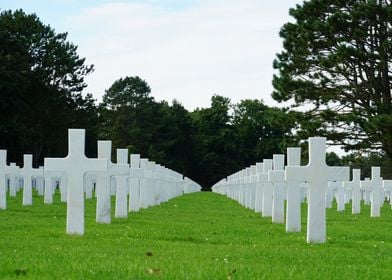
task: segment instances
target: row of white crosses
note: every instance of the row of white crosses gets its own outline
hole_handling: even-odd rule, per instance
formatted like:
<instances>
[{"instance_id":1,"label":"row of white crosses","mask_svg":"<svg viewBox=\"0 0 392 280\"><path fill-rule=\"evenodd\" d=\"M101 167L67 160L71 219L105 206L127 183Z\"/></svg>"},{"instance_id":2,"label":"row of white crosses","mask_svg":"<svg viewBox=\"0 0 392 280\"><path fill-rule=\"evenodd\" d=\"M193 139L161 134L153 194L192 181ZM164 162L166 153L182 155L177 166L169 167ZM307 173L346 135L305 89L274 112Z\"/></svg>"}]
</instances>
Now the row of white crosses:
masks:
<instances>
[{"instance_id":1,"label":"row of white crosses","mask_svg":"<svg viewBox=\"0 0 392 280\"><path fill-rule=\"evenodd\" d=\"M7 185L7 177L9 181L10 196L15 196L17 191L16 182L18 178L23 177L23 205L32 205L32 182L34 182L39 194L44 195L44 204L53 204L54 189L59 185L61 196L61 201L67 203L67 220L66 233L84 235L84 211L85 193L87 198L92 198L92 190L95 184L95 194L97 199L96 208L96 223L111 223L111 196L113 191L116 197L115 202L115 218L126 218L129 212L156 205L183 194L200 191L201 187L190 179L178 173L146 159L141 159L140 155L134 154L130 155L130 166L128 162L128 149L117 149L117 163L111 163L111 155L112 145L111 141L98 141L98 158L86 158L85 153L85 129L70 129L68 137L68 155L64 158L44 158L44 167L36 169L32 168L32 155L25 155L23 169L12 163L9 167L6 163L6 150L0 150L0 209L6 209Z\"/></svg>"},{"instance_id":2,"label":"row of white crosses","mask_svg":"<svg viewBox=\"0 0 392 280\"><path fill-rule=\"evenodd\" d=\"M262 162L240 171L223 179L213 186L213 191L228 196L265 217L272 217L272 223L286 223L286 232L301 232L301 203L306 197L308 205L307 226L307 243L326 243L326 208L335 193L339 211L344 210L345 205L351 198L352 202L352 214L360 214L360 205L362 194L370 194L371 210L371 217L378 217L380 213L380 208L385 197L390 199L392 194L392 180L381 180L379 167L373 167L371 180L360 181L360 170L353 170L353 180L349 182L349 167L331 167L326 164L326 138L320 137L311 137L309 141L309 163L305 166L300 166L301 156L301 148L287 148L287 167L284 166L284 155L273 155L273 159L266 159ZM284 201L287 201L286 213L284 213Z\"/></svg>"}]
</instances>

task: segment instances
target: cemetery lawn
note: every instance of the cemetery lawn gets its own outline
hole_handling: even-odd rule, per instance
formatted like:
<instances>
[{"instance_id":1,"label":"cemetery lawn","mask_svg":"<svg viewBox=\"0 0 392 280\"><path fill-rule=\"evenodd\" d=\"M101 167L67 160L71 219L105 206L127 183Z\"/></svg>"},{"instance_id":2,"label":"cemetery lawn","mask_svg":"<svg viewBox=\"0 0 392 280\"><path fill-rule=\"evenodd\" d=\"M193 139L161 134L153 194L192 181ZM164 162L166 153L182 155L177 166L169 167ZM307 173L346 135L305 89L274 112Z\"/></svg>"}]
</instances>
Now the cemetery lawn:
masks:
<instances>
[{"instance_id":1,"label":"cemetery lawn","mask_svg":"<svg viewBox=\"0 0 392 280\"><path fill-rule=\"evenodd\" d=\"M370 218L369 206L362 206L362 214L353 216L348 205L345 212L339 213L332 209L327 210L328 243L321 245L310 245L305 242L306 228L305 218L306 204L303 205L303 229L301 233L285 234L284 225L271 224L271 219L263 218L233 201L214 193L203 192L185 195L158 206L130 214L127 219L113 219L111 225L95 224L95 200L86 200L86 232L84 236L69 236L65 234L66 204L60 203L58 193L52 205L43 205L43 197L33 196L33 206L22 208L21 193L15 198L8 198L8 209L0 212L0 279L165 279L337 279L390 279L392 275L392 211L387 203L383 206L380 218Z\"/></svg>"}]
</instances>

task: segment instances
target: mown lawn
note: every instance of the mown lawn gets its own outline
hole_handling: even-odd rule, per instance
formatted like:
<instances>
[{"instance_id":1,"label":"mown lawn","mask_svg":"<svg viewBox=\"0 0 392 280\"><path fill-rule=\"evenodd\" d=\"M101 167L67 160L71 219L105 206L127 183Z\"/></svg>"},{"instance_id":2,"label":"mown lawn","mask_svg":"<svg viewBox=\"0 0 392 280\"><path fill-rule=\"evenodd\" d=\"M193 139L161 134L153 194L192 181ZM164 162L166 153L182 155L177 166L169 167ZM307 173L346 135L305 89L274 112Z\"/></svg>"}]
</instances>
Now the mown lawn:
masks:
<instances>
[{"instance_id":1,"label":"mown lawn","mask_svg":"<svg viewBox=\"0 0 392 280\"><path fill-rule=\"evenodd\" d=\"M369 218L369 206L362 206L362 215L350 215L350 205L347 205L346 212L340 213L328 208L327 216L328 242L322 245L310 245L305 242L306 225L305 220L306 205L303 205L303 229L301 233L285 234L284 225L272 224L270 219L264 218L222 196L212 193L203 192L181 196L164 204L129 215L128 219L114 219L111 225L95 224L95 200L87 200L86 205L86 234L82 237L65 235L66 204L60 202L57 194L53 205L44 205L42 197L34 196L34 205L30 207L21 207L21 193L15 198L8 198L8 209L0 212L0 279L28 278L41 279L297 279L392 279L392 211L387 203L383 206L381 218Z\"/></svg>"}]
</instances>

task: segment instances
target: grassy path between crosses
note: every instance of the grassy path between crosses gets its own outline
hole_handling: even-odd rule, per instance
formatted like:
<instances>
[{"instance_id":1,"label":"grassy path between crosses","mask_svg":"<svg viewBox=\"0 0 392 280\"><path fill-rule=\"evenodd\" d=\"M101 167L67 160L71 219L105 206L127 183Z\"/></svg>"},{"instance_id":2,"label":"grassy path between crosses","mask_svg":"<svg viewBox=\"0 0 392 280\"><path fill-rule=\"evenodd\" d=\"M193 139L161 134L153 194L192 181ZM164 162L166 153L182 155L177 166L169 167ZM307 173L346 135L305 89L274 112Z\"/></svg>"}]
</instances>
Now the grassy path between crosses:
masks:
<instances>
[{"instance_id":1,"label":"grassy path between crosses","mask_svg":"<svg viewBox=\"0 0 392 280\"><path fill-rule=\"evenodd\" d=\"M220 195L205 192L185 195L158 206L132 214L126 219L114 219L110 225L95 224L95 200L86 200L86 233L83 237L65 235L66 204L60 202L57 194L53 205L44 205L42 197L34 196L32 207L21 207L21 193L15 198L8 198L8 209L0 212L0 279L206 279L370 279L390 279L392 275L392 211L387 203L383 206L380 218L369 218L369 206L362 206L362 215L350 215L350 204L342 214L328 208L327 217L328 243L321 245L308 245L305 241L305 220L306 204L303 205L303 229L301 233L285 234L284 225L272 224L270 219L264 218Z\"/></svg>"}]
</instances>

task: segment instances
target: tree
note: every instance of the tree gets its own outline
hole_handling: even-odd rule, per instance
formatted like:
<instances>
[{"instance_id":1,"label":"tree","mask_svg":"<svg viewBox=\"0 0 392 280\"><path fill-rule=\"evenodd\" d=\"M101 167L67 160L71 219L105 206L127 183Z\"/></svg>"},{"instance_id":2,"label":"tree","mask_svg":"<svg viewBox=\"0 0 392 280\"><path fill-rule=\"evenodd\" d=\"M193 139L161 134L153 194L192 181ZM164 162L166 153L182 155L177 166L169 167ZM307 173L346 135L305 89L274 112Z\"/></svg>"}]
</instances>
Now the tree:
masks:
<instances>
[{"instance_id":1,"label":"tree","mask_svg":"<svg viewBox=\"0 0 392 280\"><path fill-rule=\"evenodd\" d=\"M100 105L100 109L102 118L100 133L101 138L113 140L114 147L128 147L131 151L140 153L142 156L147 157L154 132L159 121L159 105L155 102L154 98L150 96L151 90L147 82L136 76L137 77L127 77L116 80L103 96L103 101Z\"/></svg>"},{"instance_id":2,"label":"tree","mask_svg":"<svg viewBox=\"0 0 392 280\"><path fill-rule=\"evenodd\" d=\"M78 56L76 46L67 41L67 33L56 33L51 27L43 24L35 14L27 15L21 10L14 11L4 11L0 13L0 110L5 113L0 114L0 146L9 150L9 158L14 161L21 162L22 154L29 152L34 154L35 164L43 160L43 156L65 154L67 146L67 128L80 125L80 120L76 119L74 113L81 110L80 106L84 99L81 92L86 86L83 78L93 70L93 65L85 65L85 59ZM93 106L90 101L89 107Z\"/></svg>"},{"instance_id":3,"label":"tree","mask_svg":"<svg viewBox=\"0 0 392 280\"><path fill-rule=\"evenodd\" d=\"M383 149L390 158L392 158L392 107L391 103L392 43L392 2L387 0L309 0L289 11L295 22L285 24L281 30L280 35L283 39L284 50L278 54L273 67L279 70L279 74L274 76L273 83L274 87L273 98L279 102L290 101L296 108L300 107L306 111L302 123L302 130L299 134L304 138L314 135L325 135L335 144L342 144L347 150L358 149Z\"/></svg>"},{"instance_id":4,"label":"tree","mask_svg":"<svg viewBox=\"0 0 392 280\"><path fill-rule=\"evenodd\" d=\"M138 153L169 168L180 172L185 175L190 176L193 164L192 133L192 121L189 113L181 104L176 101L170 106L166 101L156 102L150 94L151 90L147 82L136 76L121 78L115 81L112 86L108 89L103 97L103 101L100 105L101 124L100 133L101 138L112 139L115 147L127 147L133 153Z\"/></svg>"},{"instance_id":5,"label":"tree","mask_svg":"<svg viewBox=\"0 0 392 280\"><path fill-rule=\"evenodd\" d=\"M289 112L285 109L276 108L267 106L260 100L243 100L234 106L234 115L233 124L238 132L241 144L241 157L244 167L266 158L271 158L272 154L285 153L287 147L297 144L292 134L292 132L296 125L295 112Z\"/></svg>"},{"instance_id":6,"label":"tree","mask_svg":"<svg viewBox=\"0 0 392 280\"><path fill-rule=\"evenodd\" d=\"M190 114L178 101L174 100L171 106L166 102L159 102L160 107L159 118L157 120L157 124L149 151L149 158L158 162L191 178L194 164L193 153L194 155L193 144L193 137L194 129L190 115Z\"/></svg>"},{"instance_id":7,"label":"tree","mask_svg":"<svg viewBox=\"0 0 392 280\"><path fill-rule=\"evenodd\" d=\"M194 141L194 159L195 163L194 167L195 177L204 187L209 188L220 179L227 176L236 171L241 167L241 160L239 150L238 134L232 124L232 117L229 112L231 105L230 99L218 95L214 95L211 100L211 107L209 108L195 110L192 114L193 122L195 128Z\"/></svg>"}]
</instances>

